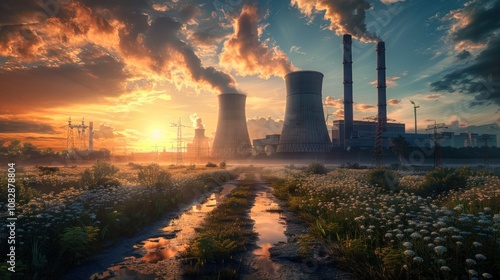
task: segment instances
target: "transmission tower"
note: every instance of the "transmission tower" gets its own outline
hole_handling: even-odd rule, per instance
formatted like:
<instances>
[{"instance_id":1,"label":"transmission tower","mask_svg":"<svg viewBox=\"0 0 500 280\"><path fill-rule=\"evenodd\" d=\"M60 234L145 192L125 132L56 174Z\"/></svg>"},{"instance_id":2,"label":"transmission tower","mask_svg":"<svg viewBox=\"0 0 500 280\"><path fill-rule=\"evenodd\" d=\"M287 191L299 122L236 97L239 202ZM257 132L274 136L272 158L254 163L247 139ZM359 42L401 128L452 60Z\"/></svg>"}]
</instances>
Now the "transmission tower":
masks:
<instances>
[{"instance_id":1,"label":"transmission tower","mask_svg":"<svg viewBox=\"0 0 500 280\"><path fill-rule=\"evenodd\" d=\"M432 130L434 131L433 135L434 147L434 168L441 166L442 160L440 139L442 138L442 134L438 134L438 129L444 129L449 128L443 123L441 123L437 124L435 120L433 125L428 125L426 130Z\"/></svg>"},{"instance_id":2,"label":"transmission tower","mask_svg":"<svg viewBox=\"0 0 500 280\"><path fill-rule=\"evenodd\" d=\"M479 143L480 142L484 142L485 146L485 156L484 160L486 168L489 168L488 148L488 142L490 142L494 140L492 136L484 134L485 135L483 135L477 139Z\"/></svg>"},{"instance_id":3,"label":"transmission tower","mask_svg":"<svg viewBox=\"0 0 500 280\"><path fill-rule=\"evenodd\" d=\"M71 117L68 118L68 123L67 125L62 127L67 127L67 146L66 150L71 153L74 149L74 144L73 127L74 127L72 124Z\"/></svg>"},{"instance_id":4,"label":"transmission tower","mask_svg":"<svg viewBox=\"0 0 500 280\"><path fill-rule=\"evenodd\" d=\"M182 138L182 127L186 127L187 128L191 126L186 126L182 125L181 120L181 118L179 118L178 123L171 123L171 127L177 127L177 150L176 165L182 165L183 163L183 156Z\"/></svg>"},{"instance_id":5,"label":"transmission tower","mask_svg":"<svg viewBox=\"0 0 500 280\"><path fill-rule=\"evenodd\" d=\"M363 119L378 123L377 124L376 126L375 141L373 159L374 159L376 166L382 166L383 164L383 133L385 129L382 124L386 124L389 121L396 121L396 120L388 118L379 118L379 116L372 116L370 117L363 118Z\"/></svg>"}]
</instances>

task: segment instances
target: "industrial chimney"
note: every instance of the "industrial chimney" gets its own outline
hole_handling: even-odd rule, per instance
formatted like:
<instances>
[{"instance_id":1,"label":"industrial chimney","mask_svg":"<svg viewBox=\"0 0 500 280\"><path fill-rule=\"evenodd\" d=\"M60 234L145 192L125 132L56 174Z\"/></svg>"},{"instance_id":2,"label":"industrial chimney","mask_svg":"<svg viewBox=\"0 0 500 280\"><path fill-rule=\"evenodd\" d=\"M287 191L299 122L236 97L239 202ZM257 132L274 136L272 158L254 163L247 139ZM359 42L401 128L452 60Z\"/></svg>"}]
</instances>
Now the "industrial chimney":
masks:
<instances>
[{"instance_id":1,"label":"industrial chimney","mask_svg":"<svg viewBox=\"0 0 500 280\"><path fill-rule=\"evenodd\" d=\"M352 38L350 34L344 34L343 37L343 58L344 90L344 147L348 147L348 142L352 135L353 127L353 105L352 66Z\"/></svg>"},{"instance_id":2,"label":"industrial chimney","mask_svg":"<svg viewBox=\"0 0 500 280\"><path fill-rule=\"evenodd\" d=\"M246 121L245 108L246 96L238 93L226 93L218 95L219 105L217 129L213 144L213 156L227 158L241 157L247 155L250 151L251 146Z\"/></svg>"},{"instance_id":3,"label":"industrial chimney","mask_svg":"<svg viewBox=\"0 0 500 280\"><path fill-rule=\"evenodd\" d=\"M387 116L386 93L386 76L385 53L385 44L383 41L379 41L377 44L376 52L377 50L377 76L378 84L377 82L378 96L378 124L382 127L382 131L386 131Z\"/></svg>"},{"instance_id":4,"label":"industrial chimney","mask_svg":"<svg viewBox=\"0 0 500 280\"><path fill-rule=\"evenodd\" d=\"M328 152L332 148L324 118L322 102L322 86L323 74L315 71L298 71L287 74L285 78L287 93L285 118L282 132L276 152L294 153L301 152Z\"/></svg>"},{"instance_id":5,"label":"industrial chimney","mask_svg":"<svg viewBox=\"0 0 500 280\"><path fill-rule=\"evenodd\" d=\"M93 151L93 122L91 122L93 121L89 122L89 144L88 151L91 152Z\"/></svg>"}]
</instances>

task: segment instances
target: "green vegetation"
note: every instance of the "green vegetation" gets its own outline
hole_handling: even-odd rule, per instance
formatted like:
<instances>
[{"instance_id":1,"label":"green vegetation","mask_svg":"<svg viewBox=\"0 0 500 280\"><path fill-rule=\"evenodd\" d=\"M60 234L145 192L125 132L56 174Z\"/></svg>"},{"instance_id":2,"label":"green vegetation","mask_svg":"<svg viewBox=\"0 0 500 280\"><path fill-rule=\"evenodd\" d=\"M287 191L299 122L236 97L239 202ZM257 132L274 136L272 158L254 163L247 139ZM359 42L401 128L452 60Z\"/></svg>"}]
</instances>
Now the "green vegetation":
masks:
<instances>
[{"instance_id":1,"label":"green vegetation","mask_svg":"<svg viewBox=\"0 0 500 280\"><path fill-rule=\"evenodd\" d=\"M204 221L199 228L196 228L197 236L189 245L187 249L183 254L186 266L186 276L193 277L197 279L238 279L238 269L239 265L236 261L237 254L245 251L248 245L255 239L256 235L252 230L252 222L248 217L247 211L253 205L254 195L250 185L242 185L233 190L232 192L221 205L208 214Z\"/></svg>"},{"instance_id":2,"label":"green vegetation","mask_svg":"<svg viewBox=\"0 0 500 280\"><path fill-rule=\"evenodd\" d=\"M117 186L120 183L112 177L120 170L113 165L109 163L101 161L99 161L93 165L91 169L87 169L83 172L80 183L84 187L88 187L89 189L93 189L101 187Z\"/></svg>"},{"instance_id":3,"label":"green vegetation","mask_svg":"<svg viewBox=\"0 0 500 280\"><path fill-rule=\"evenodd\" d=\"M210 162L208 162L205 166L210 168L214 168L217 167L217 164Z\"/></svg>"},{"instance_id":4,"label":"green vegetation","mask_svg":"<svg viewBox=\"0 0 500 280\"><path fill-rule=\"evenodd\" d=\"M152 163L142 168L138 172L138 180L141 185L145 187L154 187L158 190L161 190L165 189L170 188L172 184L171 175L168 171L164 170L156 163Z\"/></svg>"},{"instance_id":5,"label":"green vegetation","mask_svg":"<svg viewBox=\"0 0 500 280\"><path fill-rule=\"evenodd\" d=\"M304 173L307 174L326 174L328 173L328 169L322 164L317 162L314 162L304 169Z\"/></svg>"},{"instance_id":6,"label":"green vegetation","mask_svg":"<svg viewBox=\"0 0 500 280\"><path fill-rule=\"evenodd\" d=\"M296 172L287 171L274 174L280 177L272 180L275 195L286 202L288 206L309 227L309 233L301 236L302 254L311 255L311 246L321 245L327 254L338 262L339 267L352 272L360 279L496 279L500 277L500 192L500 178L495 176L476 177L481 174L463 168L458 170L446 169L437 169L422 176L414 174L404 175L393 173L400 187L399 192L388 192L383 188L376 188L366 184L367 178L374 184L382 185L387 183L387 169L376 169L368 171L337 169L325 175L297 176ZM419 190L423 196L415 195Z\"/></svg>"},{"instance_id":7,"label":"green vegetation","mask_svg":"<svg viewBox=\"0 0 500 280\"><path fill-rule=\"evenodd\" d=\"M386 168L376 168L368 171L367 178L369 183L375 186L380 187L388 191L395 191L399 190L399 183L398 178L396 173Z\"/></svg>"}]
</instances>

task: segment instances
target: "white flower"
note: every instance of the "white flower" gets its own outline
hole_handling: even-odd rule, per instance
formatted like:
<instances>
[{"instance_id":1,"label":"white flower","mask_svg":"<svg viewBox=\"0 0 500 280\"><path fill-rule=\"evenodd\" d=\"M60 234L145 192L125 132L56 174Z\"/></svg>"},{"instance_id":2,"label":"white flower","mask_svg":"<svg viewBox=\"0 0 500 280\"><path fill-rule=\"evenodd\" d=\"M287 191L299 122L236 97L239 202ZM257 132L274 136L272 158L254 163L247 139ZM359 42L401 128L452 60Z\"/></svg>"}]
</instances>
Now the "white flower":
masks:
<instances>
[{"instance_id":1,"label":"white flower","mask_svg":"<svg viewBox=\"0 0 500 280\"><path fill-rule=\"evenodd\" d=\"M387 238L392 238L393 236L393 234L391 233L386 233L385 236Z\"/></svg>"},{"instance_id":2,"label":"white flower","mask_svg":"<svg viewBox=\"0 0 500 280\"><path fill-rule=\"evenodd\" d=\"M400 239L404 238L404 234L396 234L396 236L399 240Z\"/></svg>"},{"instance_id":3,"label":"white flower","mask_svg":"<svg viewBox=\"0 0 500 280\"><path fill-rule=\"evenodd\" d=\"M440 265L445 265L446 264L446 260L442 259L440 259L436 262Z\"/></svg>"},{"instance_id":4,"label":"white flower","mask_svg":"<svg viewBox=\"0 0 500 280\"><path fill-rule=\"evenodd\" d=\"M483 245L479 242L475 241L474 243L473 241L473 246L477 247L481 247Z\"/></svg>"},{"instance_id":5,"label":"white flower","mask_svg":"<svg viewBox=\"0 0 500 280\"><path fill-rule=\"evenodd\" d=\"M476 259L481 260L486 260L487 259L486 256L485 256L482 254L476 254L475 257Z\"/></svg>"},{"instance_id":6,"label":"white flower","mask_svg":"<svg viewBox=\"0 0 500 280\"><path fill-rule=\"evenodd\" d=\"M483 273L482 276L483 278L488 279L492 279L493 277L491 274L487 273Z\"/></svg>"},{"instance_id":7,"label":"white flower","mask_svg":"<svg viewBox=\"0 0 500 280\"><path fill-rule=\"evenodd\" d=\"M452 270L448 267L446 266L441 266L440 270L444 272L448 272Z\"/></svg>"},{"instance_id":8,"label":"white flower","mask_svg":"<svg viewBox=\"0 0 500 280\"><path fill-rule=\"evenodd\" d=\"M409 236L414 239L421 238L422 236L421 234L417 232L414 232Z\"/></svg>"},{"instance_id":9,"label":"white flower","mask_svg":"<svg viewBox=\"0 0 500 280\"><path fill-rule=\"evenodd\" d=\"M415 255L415 252L411 250L405 250L404 253L405 255L411 257Z\"/></svg>"},{"instance_id":10,"label":"white flower","mask_svg":"<svg viewBox=\"0 0 500 280\"><path fill-rule=\"evenodd\" d=\"M413 261L419 263L423 262L423 258L422 258L418 256L417 256L413 258Z\"/></svg>"},{"instance_id":11,"label":"white flower","mask_svg":"<svg viewBox=\"0 0 500 280\"><path fill-rule=\"evenodd\" d=\"M438 254L440 255L446 252L447 252L447 248L443 246L436 246L435 248L434 246L434 251Z\"/></svg>"},{"instance_id":12,"label":"white flower","mask_svg":"<svg viewBox=\"0 0 500 280\"><path fill-rule=\"evenodd\" d=\"M472 276L474 276L478 274L477 271L476 271L472 269L471 269L467 271L469 272L468 273Z\"/></svg>"},{"instance_id":13,"label":"white flower","mask_svg":"<svg viewBox=\"0 0 500 280\"><path fill-rule=\"evenodd\" d=\"M476 260L475 262L473 259L467 258L469 259L465 259L467 260L465 261L467 265L472 266L476 264Z\"/></svg>"},{"instance_id":14,"label":"white flower","mask_svg":"<svg viewBox=\"0 0 500 280\"><path fill-rule=\"evenodd\" d=\"M413 245L411 242L405 242L401 245L404 245L402 246L408 249L411 249Z\"/></svg>"}]
</instances>

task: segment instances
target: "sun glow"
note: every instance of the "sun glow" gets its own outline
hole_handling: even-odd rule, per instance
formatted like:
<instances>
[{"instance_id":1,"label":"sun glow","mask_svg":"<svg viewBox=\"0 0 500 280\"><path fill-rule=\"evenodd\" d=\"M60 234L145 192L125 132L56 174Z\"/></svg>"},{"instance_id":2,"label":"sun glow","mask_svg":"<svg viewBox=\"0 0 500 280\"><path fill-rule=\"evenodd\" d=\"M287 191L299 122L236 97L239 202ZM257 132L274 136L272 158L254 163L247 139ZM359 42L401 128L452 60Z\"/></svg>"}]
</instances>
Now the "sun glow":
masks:
<instances>
[{"instance_id":1,"label":"sun glow","mask_svg":"<svg viewBox=\"0 0 500 280\"><path fill-rule=\"evenodd\" d=\"M162 136L162 134L160 130L158 129L154 129L151 133L151 138L154 140L159 140Z\"/></svg>"}]
</instances>

